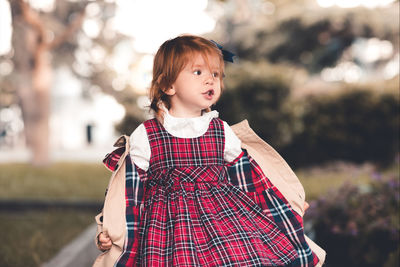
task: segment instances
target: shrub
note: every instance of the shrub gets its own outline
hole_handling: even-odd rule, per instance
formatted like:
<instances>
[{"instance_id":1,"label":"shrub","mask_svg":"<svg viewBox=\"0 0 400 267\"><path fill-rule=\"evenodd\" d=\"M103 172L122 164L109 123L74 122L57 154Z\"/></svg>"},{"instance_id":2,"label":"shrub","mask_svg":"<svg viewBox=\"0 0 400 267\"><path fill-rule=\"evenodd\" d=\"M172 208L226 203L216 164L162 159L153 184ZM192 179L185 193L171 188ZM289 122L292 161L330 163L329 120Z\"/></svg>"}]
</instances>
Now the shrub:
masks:
<instances>
[{"instance_id":1,"label":"shrub","mask_svg":"<svg viewBox=\"0 0 400 267\"><path fill-rule=\"evenodd\" d=\"M304 99L304 113L300 116L302 125L302 131L297 133L288 145L284 147L281 151L285 158L294 166L302 166L321 163L334 160L343 160L359 163L370 161L384 165L391 164L398 152L399 114L399 101L398 96L391 93L375 93L371 90L363 90L353 89L342 93L327 96L321 95Z\"/></svg>"},{"instance_id":2,"label":"shrub","mask_svg":"<svg viewBox=\"0 0 400 267\"><path fill-rule=\"evenodd\" d=\"M337 91L329 93L310 95L299 98L292 98L290 82L296 71L284 65L271 65L262 61L257 63L243 62L239 65L227 67L226 89L216 106L221 118L231 124L247 119L255 132L280 152L290 165L295 168L335 161L348 161L356 163L373 162L384 166L393 163L393 159L399 152L399 109L398 78L386 83L367 84L347 86L343 84L338 86Z\"/></svg>"},{"instance_id":3,"label":"shrub","mask_svg":"<svg viewBox=\"0 0 400 267\"><path fill-rule=\"evenodd\" d=\"M356 267L381 267L398 266L399 260L399 205L399 182L398 177L382 179L379 175L375 175L375 181L368 185L358 186L347 184L343 186L338 190L329 194L329 198L322 197L312 203L305 217L305 221L310 222L312 230L310 236L327 251L326 267L345 267L349 266Z\"/></svg>"}]
</instances>

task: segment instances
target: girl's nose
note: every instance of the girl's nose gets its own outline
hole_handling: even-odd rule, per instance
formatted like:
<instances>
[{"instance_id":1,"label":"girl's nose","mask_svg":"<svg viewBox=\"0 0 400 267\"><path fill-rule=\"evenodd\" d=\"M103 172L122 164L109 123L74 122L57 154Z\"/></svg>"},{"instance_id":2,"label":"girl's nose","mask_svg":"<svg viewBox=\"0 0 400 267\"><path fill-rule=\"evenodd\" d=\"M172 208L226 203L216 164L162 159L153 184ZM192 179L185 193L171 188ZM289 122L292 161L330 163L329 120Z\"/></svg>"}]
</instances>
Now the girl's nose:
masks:
<instances>
[{"instance_id":1,"label":"girl's nose","mask_svg":"<svg viewBox=\"0 0 400 267\"><path fill-rule=\"evenodd\" d=\"M215 78L211 72L208 76L207 74L206 83L207 84L213 84Z\"/></svg>"}]
</instances>

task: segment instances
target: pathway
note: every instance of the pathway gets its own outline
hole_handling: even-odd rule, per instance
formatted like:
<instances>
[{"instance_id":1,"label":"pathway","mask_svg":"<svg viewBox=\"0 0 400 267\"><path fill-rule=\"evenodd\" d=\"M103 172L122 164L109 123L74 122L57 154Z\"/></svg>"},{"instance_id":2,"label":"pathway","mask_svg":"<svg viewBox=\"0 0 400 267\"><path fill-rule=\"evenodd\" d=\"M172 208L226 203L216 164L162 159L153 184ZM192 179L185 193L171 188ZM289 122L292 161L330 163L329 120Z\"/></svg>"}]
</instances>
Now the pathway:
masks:
<instances>
[{"instance_id":1,"label":"pathway","mask_svg":"<svg viewBox=\"0 0 400 267\"><path fill-rule=\"evenodd\" d=\"M96 231L96 225L92 224L79 236L63 248L57 255L47 262L41 265L41 267L91 267L95 259L100 252L96 247L94 243L94 238Z\"/></svg>"}]
</instances>

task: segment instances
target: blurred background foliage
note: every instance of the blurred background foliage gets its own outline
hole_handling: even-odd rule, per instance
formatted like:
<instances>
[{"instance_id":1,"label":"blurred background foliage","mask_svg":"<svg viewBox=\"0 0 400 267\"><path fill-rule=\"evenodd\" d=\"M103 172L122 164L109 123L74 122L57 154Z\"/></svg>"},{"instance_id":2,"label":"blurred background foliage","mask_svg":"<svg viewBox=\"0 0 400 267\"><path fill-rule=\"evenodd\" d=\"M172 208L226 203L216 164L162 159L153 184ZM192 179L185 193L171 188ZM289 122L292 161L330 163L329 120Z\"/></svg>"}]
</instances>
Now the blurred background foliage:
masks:
<instances>
[{"instance_id":1,"label":"blurred background foliage","mask_svg":"<svg viewBox=\"0 0 400 267\"><path fill-rule=\"evenodd\" d=\"M234 23L232 18L226 18L226 33L222 39L228 40L225 46L235 51L238 57L238 63L228 65L225 83L227 88L216 107L220 112L222 118L233 124L243 119L248 119L250 124L259 135L277 149L295 167L303 167L331 161L343 160L358 163L370 161L382 165L390 165L398 154L399 116L399 75L389 79L377 74L388 61L381 59L371 62L356 54L361 48L353 45L361 40L374 38L391 42L394 48L394 53L398 53L399 35L398 12L390 9L344 9L336 8L320 9L316 12L312 12L312 6L306 1L275 1L277 11L271 16L260 16L246 22ZM345 80L328 82L318 79L325 68L337 66L344 61L366 70L365 77L357 81L347 82Z\"/></svg>"},{"instance_id":2,"label":"blurred background foliage","mask_svg":"<svg viewBox=\"0 0 400 267\"><path fill-rule=\"evenodd\" d=\"M283 8L277 11L275 15L266 20L256 24L235 26L232 36L234 47L239 57L254 61L262 58L274 63L287 62L306 68L310 72L315 73L328 66L332 66L341 58L348 47L358 38L376 38L390 41L398 45L398 38L399 28L396 24L396 13L388 9L372 10L360 8L356 9L343 9L337 8L321 9L316 12L311 11L306 1L294 1L294 3L277 4ZM303 8L299 7L304 4Z\"/></svg>"},{"instance_id":3,"label":"blurred background foliage","mask_svg":"<svg viewBox=\"0 0 400 267\"><path fill-rule=\"evenodd\" d=\"M357 163L372 162L385 166L392 164L395 157L398 153L399 105L399 97L396 87L397 80L386 82L378 86L385 86L385 90L369 85L348 85L344 84L333 92L292 97L290 86L284 76L289 76L292 71L278 66L275 70L269 65L247 63L247 68L243 70L236 67L227 73L228 78L226 84L227 89L216 106L222 117L232 124L247 118L256 132L265 140L280 151L293 167L302 167L340 160L349 161Z\"/></svg>"}]
</instances>

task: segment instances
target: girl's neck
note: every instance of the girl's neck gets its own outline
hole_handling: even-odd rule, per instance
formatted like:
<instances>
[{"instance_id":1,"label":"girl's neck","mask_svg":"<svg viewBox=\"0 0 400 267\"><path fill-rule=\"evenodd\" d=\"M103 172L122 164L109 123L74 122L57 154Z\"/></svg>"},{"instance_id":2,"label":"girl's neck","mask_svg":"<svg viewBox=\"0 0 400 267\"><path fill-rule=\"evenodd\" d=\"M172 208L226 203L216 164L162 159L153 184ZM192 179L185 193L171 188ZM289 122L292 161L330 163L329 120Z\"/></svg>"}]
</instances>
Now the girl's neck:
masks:
<instances>
[{"instance_id":1,"label":"girl's neck","mask_svg":"<svg viewBox=\"0 0 400 267\"><path fill-rule=\"evenodd\" d=\"M187 110L183 110L175 109L171 107L168 111L168 112L172 117L181 118L190 118L199 117L202 115L202 111L194 111L188 112Z\"/></svg>"}]
</instances>

